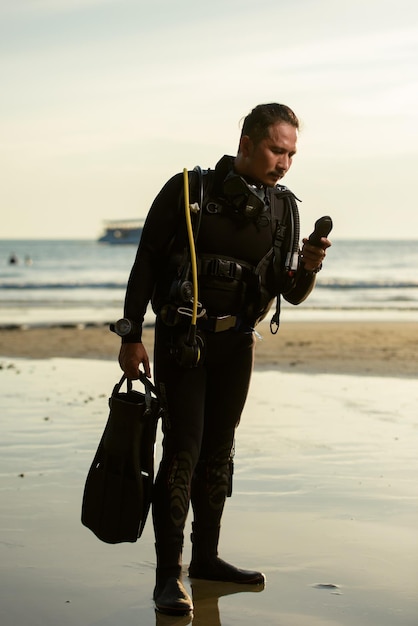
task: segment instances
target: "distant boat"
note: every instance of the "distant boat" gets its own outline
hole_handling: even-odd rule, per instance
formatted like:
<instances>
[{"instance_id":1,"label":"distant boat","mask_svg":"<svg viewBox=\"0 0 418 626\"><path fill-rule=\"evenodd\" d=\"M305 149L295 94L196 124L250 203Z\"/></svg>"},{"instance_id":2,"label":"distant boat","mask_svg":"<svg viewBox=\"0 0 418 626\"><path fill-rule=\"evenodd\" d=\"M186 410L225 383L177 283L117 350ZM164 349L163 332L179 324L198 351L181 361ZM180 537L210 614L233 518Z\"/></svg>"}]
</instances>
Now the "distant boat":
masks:
<instances>
[{"instance_id":1,"label":"distant boat","mask_svg":"<svg viewBox=\"0 0 418 626\"><path fill-rule=\"evenodd\" d=\"M104 233L99 237L98 241L102 243L119 244L138 244L141 236L144 222L144 220L136 219L126 219L124 220L108 220L104 222Z\"/></svg>"}]
</instances>

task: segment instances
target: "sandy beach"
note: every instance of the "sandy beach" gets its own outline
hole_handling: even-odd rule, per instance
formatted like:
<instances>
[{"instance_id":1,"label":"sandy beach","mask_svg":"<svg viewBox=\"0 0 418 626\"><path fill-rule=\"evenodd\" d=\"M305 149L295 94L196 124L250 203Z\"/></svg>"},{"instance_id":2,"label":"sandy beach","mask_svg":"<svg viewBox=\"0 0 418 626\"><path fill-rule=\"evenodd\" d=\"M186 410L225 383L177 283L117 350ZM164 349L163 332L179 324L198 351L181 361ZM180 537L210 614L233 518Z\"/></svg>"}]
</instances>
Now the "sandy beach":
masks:
<instances>
[{"instance_id":1,"label":"sandy beach","mask_svg":"<svg viewBox=\"0 0 418 626\"><path fill-rule=\"evenodd\" d=\"M258 325L257 330L261 336L256 346L256 367L270 367L297 372L343 373L356 375L393 376L417 376L418 322L404 321L399 323L387 321L353 321L313 322L285 322L281 326L277 335L271 335L268 322ZM117 359L120 342L119 338L109 331L107 325L74 325L24 328L11 325L0 329L0 355L13 357L40 358L62 357L71 358ZM153 328L147 326L144 330L143 341L151 354L153 342Z\"/></svg>"},{"instance_id":2,"label":"sandy beach","mask_svg":"<svg viewBox=\"0 0 418 626\"><path fill-rule=\"evenodd\" d=\"M1 538L0 543L0 623L4 626L148 626L193 624L197 626L376 626L417 626L418 540L416 534L418 491L416 354L418 339L418 324L385 322L285 323L274 338L265 326L257 346L256 366L249 397L237 435L233 497L227 501L221 537L221 555L237 565L264 570L268 582L263 591L188 579L186 571L190 556L189 525L184 548L185 584L193 596L195 611L192 618L170 618L155 614L152 601L155 562L152 527L150 520L137 544L103 545L79 520L84 481L108 415L107 398L120 373L117 358L119 340L104 327L10 328L0 330L0 377L2 393L2 431L0 441ZM145 331L144 342L152 347L152 328ZM156 463L160 452L160 437L156 449Z\"/></svg>"}]
</instances>

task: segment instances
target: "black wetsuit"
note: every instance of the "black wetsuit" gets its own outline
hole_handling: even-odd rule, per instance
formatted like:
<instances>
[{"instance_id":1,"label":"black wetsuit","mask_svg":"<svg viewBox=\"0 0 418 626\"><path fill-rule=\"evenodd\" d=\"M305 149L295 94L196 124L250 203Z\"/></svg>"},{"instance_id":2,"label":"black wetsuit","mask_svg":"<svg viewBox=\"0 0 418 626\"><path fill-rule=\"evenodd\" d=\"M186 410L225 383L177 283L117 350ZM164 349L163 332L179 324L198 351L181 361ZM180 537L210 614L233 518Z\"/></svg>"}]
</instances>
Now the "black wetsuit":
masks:
<instances>
[{"instance_id":1,"label":"black wetsuit","mask_svg":"<svg viewBox=\"0 0 418 626\"><path fill-rule=\"evenodd\" d=\"M161 575L178 575L183 541L183 531L191 499L194 516L193 533L218 533L225 499L230 490L234 435L247 397L254 356L254 325L266 315L277 293L277 282L270 261L263 274L263 294L259 288L260 278L254 278L251 271L271 250L273 237L272 218L268 210L255 219L245 217L235 208L229 205L222 191L223 181L233 167L233 157L223 157L209 177L204 175L205 195L195 248L199 259L199 300L206 311L208 319L197 322L202 342L199 363L194 367L185 367L178 363L176 348L190 325L190 317L175 315L176 305L173 286L181 275L181 270L187 260L187 242L183 190L183 176L179 174L170 179L156 198L146 219L137 255L128 283L124 314L141 328L147 306L151 299L157 316L154 352L154 379L168 408L168 416L163 424L164 440L162 461L156 478L153 502L153 516L156 539L158 569ZM314 276L300 268L290 282L286 279L283 283L284 298L294 304L301 302L312 289ZM237 318L234 328L215 333L216 317L230 315ZM198 200L197 174L190 172L191 190L190 202ZM140 341L142 332L138 331L123 341Z\"/></svg>"}]
</instances>

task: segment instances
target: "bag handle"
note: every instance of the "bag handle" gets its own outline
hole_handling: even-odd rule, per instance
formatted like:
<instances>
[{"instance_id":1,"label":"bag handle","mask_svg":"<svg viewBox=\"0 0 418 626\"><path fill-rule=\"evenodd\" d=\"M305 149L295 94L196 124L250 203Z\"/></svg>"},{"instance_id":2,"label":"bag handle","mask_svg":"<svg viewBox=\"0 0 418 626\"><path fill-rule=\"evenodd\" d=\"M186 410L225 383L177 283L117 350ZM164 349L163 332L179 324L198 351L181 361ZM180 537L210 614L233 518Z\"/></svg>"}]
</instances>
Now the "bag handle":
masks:
<instances>
[{"instance_id":1,"label":"bag handle","mask_svg":"<svg viewBox=\"0 0 418 626\"><path fill-rule=\"evenodd\" d=\"M139 372L139 379L143 384L145 388L146 395L151 401L151 393L159 400L159 395L155 386L146 376L143 372ZM127 383L127 387L128 391L132 391L133 386L132 385L132 380L127 378L125 374L123 374L119 382L115 386L113 391L113 395L119 392L125 380Z\"/></svg>"}]
</instances>

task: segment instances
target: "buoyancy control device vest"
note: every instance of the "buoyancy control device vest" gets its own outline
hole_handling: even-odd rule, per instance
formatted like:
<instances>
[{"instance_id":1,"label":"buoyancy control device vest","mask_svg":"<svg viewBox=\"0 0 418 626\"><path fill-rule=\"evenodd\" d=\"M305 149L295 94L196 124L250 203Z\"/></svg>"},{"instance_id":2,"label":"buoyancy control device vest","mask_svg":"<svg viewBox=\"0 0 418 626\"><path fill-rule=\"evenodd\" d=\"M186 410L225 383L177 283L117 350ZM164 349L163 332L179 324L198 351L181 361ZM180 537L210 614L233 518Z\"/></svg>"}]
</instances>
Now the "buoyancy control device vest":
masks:
<instances>
[{"instance_id":1,"label":"buoyancy control device vest","mask_svg":"<svg viewBox=\"0 0 418 626\"><path fill-rule=\"evenodd\" d=\"M299 215L294 194L284 186L268 187L259 187L248 182L233 172L233 157L224 156L213 170L201 170L197 167L190 175L190 197L199 205L199 209L194 215L193 226L198 268L199 299L201 308L209 316L239 315L252 328L266 315L274 299L292 288L298 261L299 239ZM175 323L179 318L176 311L190 305L192 293L190 271L190 255L183 228L179 228L168 251L166 269L157 286L153 300L153 309L170 323Z\"/></svg>"}]
</instances>

